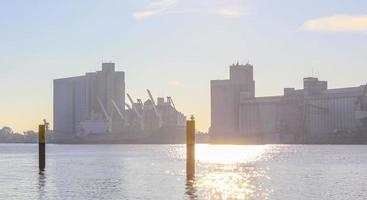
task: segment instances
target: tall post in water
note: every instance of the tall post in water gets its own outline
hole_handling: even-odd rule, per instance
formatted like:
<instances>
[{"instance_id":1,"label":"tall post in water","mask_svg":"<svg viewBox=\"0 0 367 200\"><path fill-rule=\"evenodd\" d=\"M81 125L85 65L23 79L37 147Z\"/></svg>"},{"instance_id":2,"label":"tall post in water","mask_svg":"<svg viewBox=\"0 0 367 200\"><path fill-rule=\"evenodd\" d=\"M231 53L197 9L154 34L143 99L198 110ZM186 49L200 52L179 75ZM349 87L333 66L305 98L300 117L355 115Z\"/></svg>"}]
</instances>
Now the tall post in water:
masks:
<instances>
[{"instance_id":1,"label":"tall post in water","mask_svg":"<svg viewBox=\"0 0 367 200\"><path fill-rule=\"evenodd\" d=\"M45 167L45 152L46 134L45 136L46 129L45 125L39 125L39 169L40 171L44 171Z\"/></svg>"},{"instance_id":2,"label":"tall post in water","mask_svg":"<svg viewBox=\"0 0 367 200\"><path fill-rule=\"evenodd\" d=\"M187 153L186 158L186 171L187 179L190 180L194 178L195 174L195 121L193 116L191 116L191 119L186 121L186 149Z\"/></svg>"}]
</instances>

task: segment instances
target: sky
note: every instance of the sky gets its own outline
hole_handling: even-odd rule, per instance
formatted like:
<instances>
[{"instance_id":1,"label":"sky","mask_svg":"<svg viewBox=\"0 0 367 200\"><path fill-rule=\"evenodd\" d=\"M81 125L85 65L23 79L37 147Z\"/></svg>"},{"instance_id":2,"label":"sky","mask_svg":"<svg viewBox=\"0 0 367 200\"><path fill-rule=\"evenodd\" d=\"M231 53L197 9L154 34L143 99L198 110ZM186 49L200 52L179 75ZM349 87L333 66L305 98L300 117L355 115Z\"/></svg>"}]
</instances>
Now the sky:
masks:
<instances>
[{"instance_id":1,"label":"sky","mask_svg":"<svg viewBox=\"0 0 367 200\"><path fill-rule=\"evenodd\" d=\"M118 70L125 71L126 79L126 90L135 98L147 99L146 89L150 89L154 96L172 96L176 107L187 115L195 114L198 130L207 131L210 124L210 79L228 79L229 65L238 61L242 63L250 62L254 67L254 75L256 83L256 96L281 95L284 87L302 88L302 77L316 76L329 82L329 88L357 86L367 83L367 1L359 0L204 0L67 0L60 1L44 0L0 0L0 126L10 126L16 131L35 130L43 119L53 122L53 79L81 75L86 72L99 70L102 62L115 62Z\"/></svg>"}]
</instances>

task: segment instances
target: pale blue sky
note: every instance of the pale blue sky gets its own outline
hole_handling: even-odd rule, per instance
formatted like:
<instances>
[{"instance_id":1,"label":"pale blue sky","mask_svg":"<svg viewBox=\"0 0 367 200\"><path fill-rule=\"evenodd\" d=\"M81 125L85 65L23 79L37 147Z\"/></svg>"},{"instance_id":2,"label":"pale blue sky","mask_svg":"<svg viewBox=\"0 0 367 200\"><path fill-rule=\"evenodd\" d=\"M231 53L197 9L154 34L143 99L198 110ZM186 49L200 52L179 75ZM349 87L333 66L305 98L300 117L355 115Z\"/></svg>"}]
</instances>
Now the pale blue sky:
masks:
<instances>
[{"instance_id":1,"label":"pale blue sky","mask_svg":"<svg viewBox=\"0 0 367 200\"><path fill-rule=\"evenodd\" d=\"M36 0L0 0L0 7L0 114L0 126L10 126L19 131L36 128L43 118L52 121L52 79L79 75L99 69L102 60L116 62L118 70L125 70L127 91L134 97L147 98L145 89L149 87L154 95L172 96L178 109L187 114L195 113L201 130L207 131L210 120L210 95L209 80L214 79L224 79L228 77L228 66L238 60L244 63L248 61L254 65L257 96L282 94L283 87L301 87L303 77L312 75L312 71L323 80L328 80L330 88L362 85L367 82L367 1L359 0L326 0L322 1L300 0L242 0L160 0L154 1L144 0L83 0L44 1Z\"/></svg>"}]
</instances>

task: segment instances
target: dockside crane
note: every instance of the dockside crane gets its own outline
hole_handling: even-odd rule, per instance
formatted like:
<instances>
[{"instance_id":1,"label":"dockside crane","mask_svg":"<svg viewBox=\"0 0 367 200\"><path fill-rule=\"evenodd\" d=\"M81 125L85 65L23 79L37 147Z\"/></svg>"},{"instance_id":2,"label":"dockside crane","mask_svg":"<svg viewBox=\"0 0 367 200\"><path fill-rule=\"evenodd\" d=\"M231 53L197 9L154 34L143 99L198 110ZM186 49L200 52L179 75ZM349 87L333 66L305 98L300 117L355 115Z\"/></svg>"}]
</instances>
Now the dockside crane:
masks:
<instances>
[{"instance_id":1,"label":"dockside crane","mask_svg":"<svg viewBox=\"0 0 367 200\"><path fill-rule=\"evenodd\" d=\"M153 107L155 114L158 119L158 121L159 129L162 125L162 120L160 115L156 107L156 105L153 97L149 89L147 89L148 94L151 101L153 105Z\"/></svg>"},{"instance_id":2,"label":"dockside crane","mask_svg":"<svg viewBox=\"0 0 367 200\"><path fill-rule=\"evenodd\" d=\"M111 122L111 118L108 114L100 98L98 97L97 96L97 100L102 111L106 120L109 122Z\"/></svg>"},{"instance_id":3,"label":"dockside crane","mask_svg":"<svg viewBox=\"0 0 367 200\"><path fill-rule=\"evenodd\" d=\"M125 106L129 109L127 110L132 110L131 106L129 104L125 103Z\"/></svg>"},{"instance_id":4,"label":"dockside crane","mask_svg":"<svg viewBox=\"0 0 367 200\"><path fill-rule=\"evenodd\" d=\"M144 126L143 119L142 115L138 112L137 111L136 106L133 105L133 103L131 107L129 104L125 103L125 105L129 111L131 111L135 113L137 117L138 118L133 119L133 121L130 121L131 120L130 118L128 119L129 121L129 125L128 123L129 127L131 125L135 125L133 124L137 123L140 129L143 129ZM127 115L129 116L129 114Z\"/></svg>"},{"instance_id":5,"label":"dockside crane","mask_svg":"<svg viewBox=\"0 0 367 200\"><path fill-rule=\"evenodd\" d=\"M98 97L97 96L97 100L100 107L103 112L105 118L108 123L108 132L111 132L112 130L112 120L111 116L109 116L100 98Z\"/></svg>"},{"instance_id":6,"label":"dockside crane","mask_svg":"<svg viewBox=\"0 0 367 200\"><path fill-rule=\"evenodd\" d=\"M177 110L171 96L167 96L167 100L170 105L172 105L172 106L177 113Z\"/></svg>"},{"instance_id":7,"label":"dockside crane","mask_svg":"<svg viewBox=\"0 0 367 200\"><path fill-rule=\"evenodd\" d=\"M142 109L143 107L143 103L141 99L137 99L137 102Z\"/></svg>"},{"instance_id":8,"label":"dockside crane","mask_svg":"<svg viewBox=\"0 0 367 200\"><path fill-rule=\"evenodd\" d=\"M140 112L137 110L136 106L134 106L134 103L130 95L128 93L126 94L131 104L131 106L134 111L139 119L140 120L142 120L142 116Z\"/></svg>"},{"instance_id":9,"label":"dockside crane","mask_svg":"<svg viewBox=\"0 0 367 200\"><path fill-rule=\"evenodd\" d=\"M126 126L128 124L128 120L126 118L123 114L119 107L117 105L114 100L111 100L114 107L121 119L125 124Z\"/></svg>"}]
</instances>

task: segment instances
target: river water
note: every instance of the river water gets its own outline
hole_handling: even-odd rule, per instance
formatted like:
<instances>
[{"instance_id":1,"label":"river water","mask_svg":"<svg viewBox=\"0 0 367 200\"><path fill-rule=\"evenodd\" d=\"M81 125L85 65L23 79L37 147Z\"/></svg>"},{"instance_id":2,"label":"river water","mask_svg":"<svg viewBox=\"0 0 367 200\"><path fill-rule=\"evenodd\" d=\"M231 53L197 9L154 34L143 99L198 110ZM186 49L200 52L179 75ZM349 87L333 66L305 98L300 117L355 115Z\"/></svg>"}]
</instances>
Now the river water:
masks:
<instances>
[{"instance_id":1,"label":"river water","mask_svg":"<svg viewBox=\"0 0 367 200\"><path fill-rule=\"evenodd\" d=\"M219 145L196 145L196 176L194 181L187 181L185 173L185 145L47 145L46 166L46 172L39 174L38 168L38 146L33 144L0 144L0 199L109 199L257 199L337 199L344 200L367 199L367 146L359 145Z\"/></svg>"}]
</instances>

